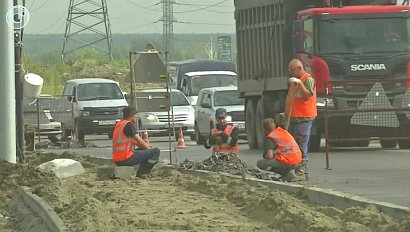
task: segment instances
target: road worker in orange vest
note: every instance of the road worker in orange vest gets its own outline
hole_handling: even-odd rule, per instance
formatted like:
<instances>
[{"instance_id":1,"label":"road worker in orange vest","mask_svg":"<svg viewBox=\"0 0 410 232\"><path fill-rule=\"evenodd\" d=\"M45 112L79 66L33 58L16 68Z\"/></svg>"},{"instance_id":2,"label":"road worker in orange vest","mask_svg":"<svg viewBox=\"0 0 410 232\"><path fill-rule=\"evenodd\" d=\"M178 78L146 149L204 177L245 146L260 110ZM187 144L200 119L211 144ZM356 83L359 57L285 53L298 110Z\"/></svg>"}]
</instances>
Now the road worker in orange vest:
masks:
<instances>
[{"instance_id":1,"label":"road worker in orange vest","mask_svg":"<svg viewBox=\"0 0 410 232\"><path fill-rule=\"evenodd\" d=\"M232 155L236 157L238 156L238 149L239 151L238 142L238 138L239 132L237 128L231 125L229 125L226 119L227 115L227 112L225 108L217 108L215 115L217 122L216 127L211 130L211 136L205 142L204 146L207 150L212 147L213 155L218 155L225 154Z\"/></svg>"},{"instance_id":2,"label":"road worker in orange vest","mask_svg":"<svg viewBox=\"0 0 410 232\"><path fill-rule=\"evenodd\" d=\"M301 164L302 158L302 153L298 145L292 135L282 128L280 127L276 127L275 121L271 118L267 118L263 120L263 125L266 136L265 143L265 150L263 155L263 159L257 161L257 167L263 170L277 173L281 175L280 179L283 181L291 181L302 180L295 175L295 169Z\"/></svg>"},{"instance_id":3,"label":"road worker in orange vest","mask_svg":"<svg viewBox=\"0 0 410 232\"><path fill-rule=\"evenodd\" d=\"M311 75L305 71L302 62L298 59L294 59L289 62L288 69L292 77L289 79L289 83L294 86L294 98L290 114L289 132L296 138L298 138L298 143L302 153L302 165L296 170L296 174L308 176L308 170L307 166L308 158L308 145L313 121L317 115L316 96L316 90L315 81ZM289 93L291 93L291 88L289 88Z\"/></svg>"},{"instance_id":4,"label":"road worker in orange vest","mask_svg":"<svg viewBox=\"0 0 410 232\"><path fill-rule=\"evenodd\" d=\"M134 125L137 121L137 112L135 108L127 106L123 108L123 119L117 123L114 130L112 142L113 144L112 159L115 164L119 166L131 166L140 165L137 172L137 177L145 177L150 174L151 170L158 161L159 160L160 150L157 148L153 148L139 136ZM136 145L137 149L134 149Z\"/></svg>"}]
</instances>

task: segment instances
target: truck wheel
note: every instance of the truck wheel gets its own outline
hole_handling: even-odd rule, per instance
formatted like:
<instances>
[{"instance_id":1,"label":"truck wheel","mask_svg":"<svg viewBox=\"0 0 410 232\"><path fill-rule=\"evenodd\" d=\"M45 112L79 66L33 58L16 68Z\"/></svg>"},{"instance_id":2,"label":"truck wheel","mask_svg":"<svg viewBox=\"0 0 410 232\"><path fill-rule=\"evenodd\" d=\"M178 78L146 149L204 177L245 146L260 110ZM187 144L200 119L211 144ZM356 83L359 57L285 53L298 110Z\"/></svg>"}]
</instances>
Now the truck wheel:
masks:
<instances>
[{"instance_id":1,"label":"truck wheel","mask_svg":"<svg viewBox=\"0 0 410 232\"><path fill-rule=\"evenodd\" d=\"M392 148L396 148L397 144L397 141L385 140L380 140L380 143L382 147L383 148L387 149Z\"/></svg>"},{"instance_id":2,"label":"truck wheel","mask_svg":"<svg viewBox=\"0 0 410 232\"><path fill-rule=\"evenodd\" d=\"M191 141L196 141L196 135L194 134L190 134L189 136Z\"/></svg>"},{"instance_id":3,"label":"truck wheel","mask_svg":"<svg viewBox=\"0 0 410 232\"><path fill-rule=\"evenodd\" d=\"M256 127L255 125L256 132L256 136L257 144L260 149L264 149L265 137L263 125L264 115L264 106L262 98L258 100L258 103L256 109L255 121Z\"/></svg>"},{"instance_id":4,"label":"truck wheel","mask_svg":"<svg viewBox=\"0 0 410 232\"><path fill-rule=\"evenodd\" d=\"M404 139L403 141L399 141L398 144L400 149L410 149L410 141L405 141Z\"/></svg>"},{"instance_id":5,"label":"truck wheel","mask_svg":"<svg viewBox=\"0 0 410 232\"><path fill-rule=\"evenodd\" d=\"M318 152L320 150L321 136L322 135L310 135L309 142L309 151L314 152Z\"/></svg>"},{"instance_id":6,"label":"truck wheel","mask_svg":"<svg viewBox=\"0 0 410 232\"><path fill-rule=\"evenodd\" d=\"M195 124L195 138L196 136L195 140L197 144L198 145L202 145L203 143L204 138L200 135L200 132L197 124Z\"/></svg>"},{"instance_id":7,"label":"truck wheel","mask_svg":"<svg viewBox=\"0 0 410 232\"><path fill-rule=\"evenodd\" d=\"M247 100L246 110L245 121L245 127L248 144L248 145L250 149L254 149L257 148L256 134L256 130L255 125L256 127L255 120L255 109L253 101L249 99L250 100Z\"/></svg>"}]
</instances>

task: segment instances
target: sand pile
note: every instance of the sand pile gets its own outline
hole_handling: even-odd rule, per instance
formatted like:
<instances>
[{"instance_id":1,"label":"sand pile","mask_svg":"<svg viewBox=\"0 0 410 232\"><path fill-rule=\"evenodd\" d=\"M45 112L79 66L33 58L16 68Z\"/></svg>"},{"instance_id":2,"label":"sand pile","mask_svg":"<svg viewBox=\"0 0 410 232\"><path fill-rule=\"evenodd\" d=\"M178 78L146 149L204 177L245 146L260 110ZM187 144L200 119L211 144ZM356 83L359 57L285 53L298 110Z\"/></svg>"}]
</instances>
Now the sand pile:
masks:
<instances>
[{"instance_id":1,"label":"sand pile","mask_svg":"<svg viewBox=\"0 0 410 232\"><path fill-rule=\"evenodd\" d=\"M396 220L378 212L375 208L351 208L343 211L330 207L315 206L298 197L272 190L262 186L253 188L240 180L233 180L215 173L201 178L179 173L176 169L165 167L155 169L150 178L146 179L114 180L110 178L112 173L111 164L97 164L92 159L70 154L64 154L59 156L47 154L37 156L29 161L35 163L46 161L56 158L72 158L83 163L87 171L83 175L57 181L48 175L36 174L38 178L45 178L33 187L41 184L42 188L36 192L49 203L63 220L69 231L252 231L385 231L410 231L410 220ZM25 167L33 172L38 173L34 169ZM0 231L2 231L0 216Z\"/></svg>"}]
</instances>

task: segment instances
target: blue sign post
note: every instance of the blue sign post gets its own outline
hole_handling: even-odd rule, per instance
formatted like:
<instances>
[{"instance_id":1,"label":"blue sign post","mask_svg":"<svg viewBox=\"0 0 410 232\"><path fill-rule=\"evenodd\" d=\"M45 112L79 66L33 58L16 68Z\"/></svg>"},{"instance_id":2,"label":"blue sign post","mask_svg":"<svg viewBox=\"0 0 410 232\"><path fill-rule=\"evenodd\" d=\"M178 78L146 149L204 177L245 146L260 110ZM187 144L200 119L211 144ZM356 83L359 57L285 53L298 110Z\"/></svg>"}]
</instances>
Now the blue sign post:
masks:
<instances>
[{"instance_id":1,"label":"blue sign post","mask_svg":"<svg viewBox=\"0 0 410 232\"><path fill-rule=\"evenodd\" d=\"M219 36L217 37L218 47L218 56L220 60L229 61L233 60L232 59L231 54L231 37L229 36Z\"/></svg>"}]
</instances>

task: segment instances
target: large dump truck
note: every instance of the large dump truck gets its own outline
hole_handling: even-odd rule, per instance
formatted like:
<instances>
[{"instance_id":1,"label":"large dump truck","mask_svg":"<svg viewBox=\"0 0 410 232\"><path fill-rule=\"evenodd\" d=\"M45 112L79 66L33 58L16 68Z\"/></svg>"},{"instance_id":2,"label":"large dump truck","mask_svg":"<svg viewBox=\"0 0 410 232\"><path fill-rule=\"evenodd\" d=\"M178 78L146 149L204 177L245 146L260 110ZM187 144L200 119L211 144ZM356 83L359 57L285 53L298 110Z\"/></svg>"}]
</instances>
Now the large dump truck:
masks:
<instances>
[{"instance_id":1,"label":"large dump truck","mask_svg":"<svg viewBox=\"0 0 410 232\"><path fill-rule=\"evenodd\" d=\"M319 115L313 123L310 141L310 151L318 150L324 131L323 113L325 102L332 107L357 108L369 92L370 87L346 86L339 88L329 88L328 81L340 80L405 79L404 83L400 82L382 85L392 106L402 105L404 93L410 88L408 80L410 76L409 48L410 42L410 7L406 5L397 5L396 1L386 0L325 1L319 0L235 0L235 11L237 46L237 65L240 93L246 100L246 131L250 148L263 147L264 137L261 121L266 117L273 117L280 112L284 112L288 86L288 62L293 58L299 58L304 64L305 68L315 79L317 90L317 104ZM330 118L329 130L335 129L332 125L344 129L345 137L354 137L355 130L349 128L351 115ZM360 128L361 136L382 136L386 128L380 127L375 129L369 126ZM390 131L389 137L404 130L410 131L410 123L408 117L400 117L400 127ZM400 148L409 148L410 141L381 141L382 147L396 147L398 142ZM367 146L369 141L356 142L356 146Z\"/></svg>"}]
</instances>

